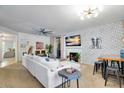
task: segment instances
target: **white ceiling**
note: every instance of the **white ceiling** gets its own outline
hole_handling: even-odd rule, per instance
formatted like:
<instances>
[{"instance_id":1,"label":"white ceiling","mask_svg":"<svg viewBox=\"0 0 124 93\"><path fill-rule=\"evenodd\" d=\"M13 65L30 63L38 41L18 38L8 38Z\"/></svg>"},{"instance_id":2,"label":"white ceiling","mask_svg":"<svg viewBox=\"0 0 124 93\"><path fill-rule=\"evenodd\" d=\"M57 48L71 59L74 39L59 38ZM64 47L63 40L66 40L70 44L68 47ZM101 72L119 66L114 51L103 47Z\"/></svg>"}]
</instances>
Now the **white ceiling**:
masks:
<instances>
[{"instance_id":1,"label":"white ceiling","mask_svg":"<svg viewBox=\"0 0 124 93\"><path fill-rule=\"evenodd\" d=\"M40 30L38 29L42 27L53 31L54 31L55 34L64 34L73 31L82 30L90 27L99 25L113 22L123 20L124 18L124 6L122 5L118 5L104 6L104 10L101 12L97 18L93 18L84 20L80 20L80 19L75 10L75 6L65 5L27 5L0 5L0 25L11 29L20 32L24 32L31 33L35 32L34 29Z\"/></svg>"}]
</instances>

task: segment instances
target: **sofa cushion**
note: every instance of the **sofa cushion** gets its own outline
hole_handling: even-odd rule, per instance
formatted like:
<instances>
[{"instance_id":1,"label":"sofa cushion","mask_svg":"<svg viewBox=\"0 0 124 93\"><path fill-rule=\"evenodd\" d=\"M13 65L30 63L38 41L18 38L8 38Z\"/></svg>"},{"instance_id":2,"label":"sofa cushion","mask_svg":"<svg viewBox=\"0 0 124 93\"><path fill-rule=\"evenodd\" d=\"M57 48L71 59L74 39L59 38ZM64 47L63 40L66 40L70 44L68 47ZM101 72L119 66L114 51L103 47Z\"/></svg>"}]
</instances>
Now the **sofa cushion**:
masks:
<instances>
[{"instance_id":1,"label":"sofa cushion","mask_svg":"<svg viewBox=\"0 0 124 93\"><path fill-rule=\"evenodd\" d=\"M46 57L42 57L34 55L34 57L33 57L35 61L40 62L46 61L45 60Z\"/></svg>"},{"instance_id":2,"label":"sofa cushion","mask_svg":"<svg viewBox=\"0 0 124 93\"><path fill-rule=\"evenodd\" d=\"M35 55L34 58L34 60L45 66L49 69L52 70L56 70L57 69L59 65L59 61L57 60L46 57L40 57Z\"/></svg>"},{"instance_id":3,"label":"sofa cushion","mask_svg":"<svg viewBox=\"0 0 124 93\"><path fill-rule=\"evenodd\" d=\"M27 58L32 59L34 58L33 55L24 54L26 55L23 55Z\"/></svg>"},{"instance_id":4,"label":"sofa cushion","mask_svg":"<svg viewBox=\"0 0 124 93\"><path fill-rule=\"evenodd\" d=\"M45 62L45 61L41 63L46 66L51 70L56 70L57 69L59 65L59 61L55 60L48 59L50 60L48 61Z\"/></svg>"}]
</instances>

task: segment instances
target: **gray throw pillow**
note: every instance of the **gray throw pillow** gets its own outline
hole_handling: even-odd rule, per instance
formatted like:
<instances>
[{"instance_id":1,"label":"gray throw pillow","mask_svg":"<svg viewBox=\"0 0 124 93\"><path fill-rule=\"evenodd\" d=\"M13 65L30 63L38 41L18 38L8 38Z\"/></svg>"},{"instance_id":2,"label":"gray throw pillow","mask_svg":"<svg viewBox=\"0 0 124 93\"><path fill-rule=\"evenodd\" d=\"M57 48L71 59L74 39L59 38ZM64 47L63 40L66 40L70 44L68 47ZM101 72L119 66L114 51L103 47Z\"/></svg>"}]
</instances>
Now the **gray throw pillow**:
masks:
<instances>
[{"instance_id":1,"label":"gray throw pillow","mask_svg":"<svg viewBox=\"0 0 124 93\"><path fill-rule=\"evenodd\" d=\"M46 61L49 61L49 58L45 58Z\"/></svg>"}]
</instances>

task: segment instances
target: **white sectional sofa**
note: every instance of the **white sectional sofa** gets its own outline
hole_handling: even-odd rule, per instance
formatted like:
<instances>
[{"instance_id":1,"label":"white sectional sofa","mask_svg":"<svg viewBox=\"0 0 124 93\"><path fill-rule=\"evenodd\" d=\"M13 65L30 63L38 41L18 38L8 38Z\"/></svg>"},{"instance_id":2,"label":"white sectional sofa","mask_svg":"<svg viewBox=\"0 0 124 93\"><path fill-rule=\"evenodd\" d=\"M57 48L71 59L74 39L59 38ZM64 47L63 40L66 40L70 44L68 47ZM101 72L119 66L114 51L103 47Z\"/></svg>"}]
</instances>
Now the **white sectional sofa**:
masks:
<instances>
[{"instance_id":1,"label":"white sectional sofa","mask_svg":"<svg viewBox=\"0 0 124 93\"><path fill-rule=\"evenodd\" d=\"M62 78L58 75L58 71L63 69L66 68L70 68L70 67L74 68L78 70L80 70L80 65L78 63L70 62L59 62L59 60L51 59L45 58L47 57L43 57L28 55L24 55L22 58L22 63L27 70L35 77L37 78L42 85L44 85L44 87L51 88L56 87L60 85L61 85L62 81Z\"/></svg>"}]
</instances>

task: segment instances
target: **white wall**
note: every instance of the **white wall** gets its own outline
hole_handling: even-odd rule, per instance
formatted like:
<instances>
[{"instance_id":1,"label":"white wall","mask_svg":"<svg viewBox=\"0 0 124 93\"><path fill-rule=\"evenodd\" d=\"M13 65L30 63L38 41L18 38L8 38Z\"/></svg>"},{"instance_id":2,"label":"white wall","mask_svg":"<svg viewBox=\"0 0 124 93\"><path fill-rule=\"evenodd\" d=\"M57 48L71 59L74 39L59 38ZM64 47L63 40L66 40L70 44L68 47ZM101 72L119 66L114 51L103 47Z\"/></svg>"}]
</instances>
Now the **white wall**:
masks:
<instances>
[{"instance_id":1,"label":"white wall","mask_svg":"<svg viewBox=\"0 0 124 93\"><path fill-rule=\"evenodd\" d=\"M107 24L99 26L86 29L81 29L83 30L73 32L66 34L66 36L71 35L80 34L81 36L81 45L83 46L77 48L82 48L82 62L88 64L93 64L97 57L102 54L119 54L120 48L121 50L124 46L124 42L122 42L122 38L124 37L124 33L123 22L114 22L116 23ZM91 42L91 38L94 37L98 37L102 39L102 49L91 49L90 47L92 43ZM67 47L65 46L64 45L65 49L65 52L66 52L66 51ZM65 55L66 57L66 53L64 53L62 54L65 54L64 57Z\"/></svg>"},{"instance_id":2,"label":"white wall","mask_svg":"<svg viewBox=\"0 0 124 93\"><path fill-rule=\"evenodd\" d=\"M36 42L43 42L44 44L44 49L46 44L50 44L50 37L42 36L30 34L22 33L18 33L18 48L19 56L18 54L19 58L18 56L19 61L21 61L22 54L23 52L27 52L29 47L32 46L33 46L33 53L35 53L36 47ZM20 48L20 44L22 41L26 42L24 41L29 41L27 47L25 48Z\"/></svg>"}]
</instances>

